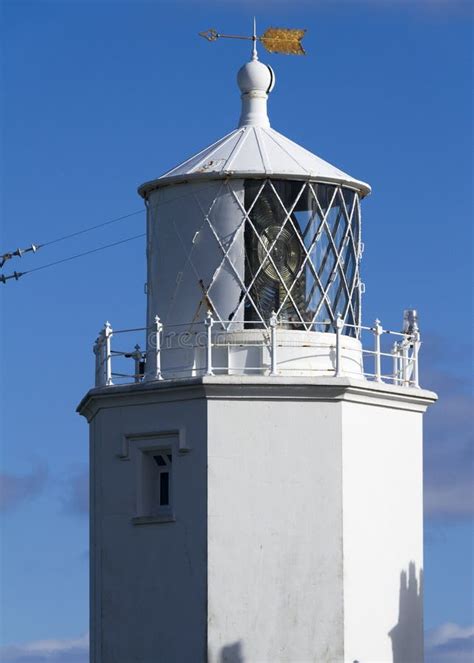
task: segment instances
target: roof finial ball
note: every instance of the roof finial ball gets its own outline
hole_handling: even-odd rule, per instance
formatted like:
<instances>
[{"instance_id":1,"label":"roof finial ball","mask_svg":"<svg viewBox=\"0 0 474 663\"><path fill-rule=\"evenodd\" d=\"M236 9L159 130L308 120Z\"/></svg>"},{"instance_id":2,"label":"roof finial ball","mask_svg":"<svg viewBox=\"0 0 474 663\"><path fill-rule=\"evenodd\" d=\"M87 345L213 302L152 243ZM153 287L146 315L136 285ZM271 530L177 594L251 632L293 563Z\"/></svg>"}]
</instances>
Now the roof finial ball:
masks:
<instances>
[{"instance_id":1,"label":"roof finial ball","mask_svg":"<svg viewBox=\"0 0 474 663\"><path fill-rule=\"evenodd\" d=\"M258 59L257 46L256 21L254 17L252 43L253 41L252 54L252 59L241 68L237 75L237 82L241 92L242 104L242 111L239 123L239 127L250 125L270 127L266 104L269 94L273 88L275 83L275 76L271 67L262 63Z\"/></svg>"},{"instance_id":2,"label":"roof finial ball","mask_svg":"<svg viewBox=\"0 0 474 663\"><path fill-rule=\"evenodd\" d=\"M267 113L267 103L268 95L274 87L275 81L275 76L271 67L262 63L255 58L241 67L237 75L237 81L241 92L242 104L242 110L239 123L239 127L250 125L269 127L270 123Z\"/></svg>"}]
</instances>

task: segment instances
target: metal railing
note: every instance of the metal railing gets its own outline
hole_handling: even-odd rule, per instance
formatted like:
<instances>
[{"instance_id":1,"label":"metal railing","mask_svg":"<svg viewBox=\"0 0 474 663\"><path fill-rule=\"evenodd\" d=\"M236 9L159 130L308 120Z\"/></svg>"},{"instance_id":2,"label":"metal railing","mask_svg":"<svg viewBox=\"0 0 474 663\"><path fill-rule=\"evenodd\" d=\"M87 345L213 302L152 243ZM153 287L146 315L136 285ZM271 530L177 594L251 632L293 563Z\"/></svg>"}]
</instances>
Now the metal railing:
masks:
<instances>
[{"instance_id":1,"label":"metal railing","mask_svg":"<svg viewBox=\"0 0 474 663\"><path fill-rule=\"evenodd\" d=\"M290 344L282 338L282 331L298 324L279 320L274 312L270 318L267 329L259 329L259 338L244 338L250 324L261 326L259 322L245 323L245 329L238 330L238 336L234 341L228 326L237 322L216 320L209 311L204 321L164 327L157 315L151 328L141 327L114 331L108 321L99 333L93 348L95 356L95 385L99 387L109 386L119 382L136 382L185 378L198 375L233 374L249 374L258 373L274 376L294 373L294 369L279 359L284 347L299 347L306 344L295 335ZM419 387L419 353L421 341L416 319L406 331L400 332L384 329L378 318L372 326L357 326L345 323L339 315L334 326L329 320L318 323L325 331L330 326L335 327L334 344L324 345L325 351L333 353L332 367L325 371L327 375L338 377L355 374L344 368L345 339L350 335L361 341L362 369L356 376L380 383L384 382L406 387ZM268 363L261 360L258 365L238 368L215 364L215 350L223 347L254 347L266 349L269 359ZM162 370L162 354L168 350L178 348L199 349L204 360L201 366ZM132 350L112 350L112 339L125 333L142 333L148 351L143 351L138 343ZM299 374L322 374L321 369L308 367L298 369ZM126 368L122 371L115 370L117 360L127 360ZM130 372L130 360L133 360L133 372ZM313 332L303 332L306 338Z\"/></svg>"}]
</instances>

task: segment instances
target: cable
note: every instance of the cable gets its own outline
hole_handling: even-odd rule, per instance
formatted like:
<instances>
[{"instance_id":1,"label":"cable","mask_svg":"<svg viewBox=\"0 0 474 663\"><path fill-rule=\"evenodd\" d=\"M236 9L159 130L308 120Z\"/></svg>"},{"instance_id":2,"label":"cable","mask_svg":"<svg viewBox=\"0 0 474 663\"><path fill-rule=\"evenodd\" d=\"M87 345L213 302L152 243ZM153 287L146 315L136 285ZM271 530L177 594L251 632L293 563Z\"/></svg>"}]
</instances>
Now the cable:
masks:
<instances>
[{"instance_id":1,"label":"cable","mask_svg":"<svg viewBox=\"0 0 474 663\"><path fill-rule=\"evenodd\" d=\"M6 261L16 257L22 257L23 253L32 252L36 253L39 249L86 233L121 221L142 213L147 212L145 207L135 211L109 220L57 238L51 240L43 243L33 244L26 248L0 254L0 269L4 265ZM178 199L183 199L191 195L195 196L192 190L188 194L181 192L176 196L164 201L160 201L152 206L148 206L148 211L152 210L158 207L163 207L172 203ZM215 183L211 183L210 185L202 188L203 193L213 187ZM4 282L8 277L3 278L0 274L0 282ZM21 272L23 274L28 272Z\"/></svg>"},{"instance_id":2,"label":"cable","mask_svg":"<svg viewBox=\"0 0 474 663\"><path fill-rule=\"evenodd\" d=\"M40 244L34 244L24 249L16 249L15 251L7 252L1 255L0 256L0 269L9 260L15 257L21 257L26 253L31 252L36 253L41 248L78 236L99 228L124 220L145 211L145 209L141 209L136 211L107 221L81 230ZM5 282L5 279L10 277L0 277L0 281ZM20 273L25 275L26 272Z\"/></svg>"},{"instance_id":3,"label":"cable","mask_svg":"<svg viewBox=\"0 0 474 663\"><path fill-rule=\"evenodd\" d=\"M59 260L41 266L27 271L22 274L26 274L42 270L58 264L59 264L94 253L99 251L119 245L145 236L145 232L140 234L136 235L116 242L93 249Z\"/></svg>"},{"instance_id":4,"label":"cable","mask_svg":"<svg viewBox=\"0 0 474 663\"><path fill-rule=\"evenodd\" d=\"M17 280L22 276L28 274L38 271L88 255L97 252L137 239L145 236L145 232L107 245L106 245L93 249L59 260L52 262L24 272L14 272L14 274L6 276L4 275L0 275L0 282L4 283L8 280L14 278Z\"/></svg>"},{"instance_id":5,"label":"cable","mask_svg":"<svg viewBox=\"0 0 474 663\"><path fill-rule=\"evenodd\" d=\"M91 231L100 228L126 219L146 211L144 207L141 209L124 215L90 227L84 229L43 243L39 246L43 247L51 245L65 240Z\"/></svg>"},{"instance_id":6,"label":"cable","mask_svg":"<svg viewBox=\"0 0 474 663\"><path fill-rule=\"evenodd\" d=\"M15 257L22 257L23 253L31 252L36 253L38 249L54 244L121 221L131 217L159 207L163 207L172 203L176 200L185 198L189 196L195 196L194 191L190 191L186 193L181 192L176 196L164 201L158 201L155 205L135 211L83 229L51 240L40 244L31 244L31 246L24 249L20 249L0 255L0 269L9 260ZM87 255L144 236L144 233L127 239L101 247L63 259L29 270L22 272L15 272L10 275L0 274L0 282L5 284L7 280L13 279L17 280L23 275ZM201 190L204 192L214 187L214 181L207 186L203 186Z\"/></svg>"}]
</instances>

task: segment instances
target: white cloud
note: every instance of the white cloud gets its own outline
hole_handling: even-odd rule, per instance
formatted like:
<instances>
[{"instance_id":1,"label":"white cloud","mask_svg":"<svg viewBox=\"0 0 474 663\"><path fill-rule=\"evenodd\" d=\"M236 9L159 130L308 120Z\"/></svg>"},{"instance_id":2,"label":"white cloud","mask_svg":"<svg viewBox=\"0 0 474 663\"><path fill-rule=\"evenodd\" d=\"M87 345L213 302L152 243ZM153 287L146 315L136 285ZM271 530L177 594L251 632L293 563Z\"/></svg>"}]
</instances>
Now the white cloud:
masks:
<instances>
[{"instance_id":1,"label":"white cloud","mask_svg":"<svg viewBox=\"0 0 474 663\"><path fill-rule=\"evenodd\" d=\"M448 485L437 484L433 485L427 485L424 491L424 509L427 516L457 517L470 516L474 515L474 490L471 477L467 476L458 482L454 482Z\"/></svg>"},{"instance_id":2,"label":"white cloud","mask_svg":"<svg viewBox=\"0 0 474 663\"><path fill-rule=\"evenodd\" d=\"M48 471L45 463L38 463L29 474L20 475L9 473L0 473L0 511L6 511L14 508L23 502L28 500L38 495L43 489L48 476Z\"/></svg>"},{"instance_id":3,"label":"white cloud","mask_svg":"<svg viewBox=\"0 0 474 663\"><path fill-rule=\"evenodd\" d=\"M89 663L89 636L86 634L78 638L70 639L55 639L35 641L19 645L6 646L0 649L0 660L4 663Z\"/></svg>"},{"instance_id":4,"label":"white cloud","mask_svg":"<svg viewBox=\"0 0 474 663\"><path fill-rule=\"evenodd\" d=\"M445 623L427 632L425 639L425 663L471 663L474 659L474 625L463 627L453 623Z\"/></svg>"},{"instance_id":5,"label":"white cloud","mask_svg":"<svg viewBox=\"0 0 474 663\"><path fill-rule=\"evenodd\" d=\"M426 647L432 647L446 644L453 639L465 639L474 636L474 625L463 627L453 623L445 623L427 633L426 640Z\"/></svg>"}]
</instances>

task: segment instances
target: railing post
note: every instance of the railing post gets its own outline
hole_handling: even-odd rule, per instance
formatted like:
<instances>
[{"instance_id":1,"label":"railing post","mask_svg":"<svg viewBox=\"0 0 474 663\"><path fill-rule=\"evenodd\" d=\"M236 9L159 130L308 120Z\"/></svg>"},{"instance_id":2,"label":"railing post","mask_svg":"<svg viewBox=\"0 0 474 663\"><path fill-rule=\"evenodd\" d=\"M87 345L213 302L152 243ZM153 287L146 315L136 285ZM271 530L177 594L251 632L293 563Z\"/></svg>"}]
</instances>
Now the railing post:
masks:
<instances>
[{"instance_id":1,"label":"railing post","mask_svg":"<svg viewBox=\"0 0 474 663\"><path fill-rule=\"evenodd\" d=\"M393 384L398 386L399 382L399 347L397 342L395 342L392 348L393 364Z\"/></svg>"},{"instance_id":2,"label":"railing post","mask_svg":"<svg viewBox=\"0 0 474 663\"><path fill-rule=\"evenodd\" d=\"M276 312L272 311L269 323L271 331L271 345L270 352L271 366L270 375L274 376L278 374L277 367L277 332L278 318Z\"/></svg>"},{"instance_id":3,"label":"railing post","mask_svg":"<svg viewBox=\"0 0 474 663\"><path fill-rule=\"evenodd\" d=\"M155 314L154 322L150 329L150 334L147 343L146 363L144 381L148 382L149 381L161 380L163 379L161 371L161 335L163 327L159 317Z\"/></svg>"},{"instance_id":4,"label":"railing post","mask_svg":"<svg viewBox=\"0 0 474 663\"><path fill-rule=\"evenodd\" d=\"M408 350L409 348L409 342L405 336L402 342L401 350L402 350L401 356L402 355L401 359L402 365L401 370L402 386L409 386L409 370L408 372L409 364Z\"/></svg>"},{"instance_id":5,"label":"railing post","mask_svg":"<svg viewBox=\"0 0 474 663\"><path fill-rule=\"evenodd\" d=\"M207 335L206 358L206 375L210 376L214 375L212 368L212 327L214 323L212 313L209 309L205 320L205 324L207 327Z\"/></svg>"},{"instance_id":6,"label":"railing post","mask_svg":"<svg viewBox=\"0 0 474 663\"><path fill-rule=\"evenodd\" d=\"M105 386L109 386L113 385L112 376L112 367L111 344L111 338L113 334L112 328L108 320L105 324L103 332L103 343L105 352L104 363L104 372Z\"/></svg>"},{"instance_id":7,"label":"railing post","mask_svg":"<svg viewBox=\"0 0 474 663\"><path fill-rule=\"evenodd\" d=\"M97 387L102 386L101 373L101 332L95 342L93 346L93 350L95 357L95 386Z\"/></svg>"},{"instance_id":8,"label":"railing post","mask_svg":"<svg viewBox=\"0 0 474 663\"><path fill-rule=\"evenodd\" d=\"M381 324L379 319L375 319L374 336L374 363L375 367L374 374L374 378L376 382L382 382L381 373L381 343L380 338L383 332L383 328Z\"/></svg>"},{"instance_id":9,"label":"railing post","mask_svg":"<svg viewBox=\"0 0 474 663\"><path fill-rule=\"evenodd\" d=\"M413 378L412 382L414 387L419 388L419 359L420 337L420 333L417 328L413 335L413 352L412 356L413 368Z\"/></svg>"},{"instance_id":10,"label":"railing post","mask_svg":"<svg viewBox=\"0 0 474 663\"><path fill-rule=\"evenodd\" d=\"M403 386L408 386L413 385L419 388L419 378L418 355L420 344L420 337L418 325L418 317L416 309L405 309L403 317L403 328L404 338L402 344L402 382ZM410 348L412 348L412 353L410 357L409 353Z\"/></svg>"},{"instance_id":11,"label":"railing post","mask_svg":"<svg viewBox=\"0 0 474 663\"><path fill-rule=\"evenodd\" d=\"M155 376L156 380L163 380L161 369L161 335L163 328L163 326L158 315L155 315L155 319L154 321L155 327L154 331L156 336L156 353Z\"/></svg>"},{"instance_id":12,"label":"railing post","mask_svg":"<svg viewBox=\"0 0 474 663\"><path fill-rule=\"evenodd\" d=\"M341 375L342 368L341 359L341 340L342 330L345 325L339 312L336 319L336 346L335 369L335 376L338 377Z\"/></svg>"},{"instance_id":13,"label":"railing post","mask_svg":"<svg viewBox=\"0 0 474 663\"><path fill-rule=\"evenodd\" d=\"M140 366L142 355L141 349L139 344L134 345L134 351L131 355L134 360L134 382L136 383L140 382Z\"/></svg>"}]
</instances>

